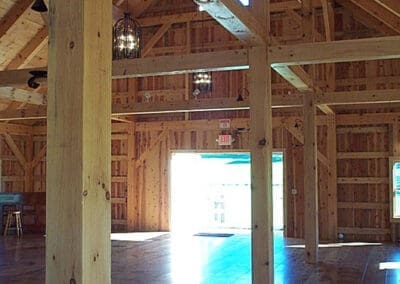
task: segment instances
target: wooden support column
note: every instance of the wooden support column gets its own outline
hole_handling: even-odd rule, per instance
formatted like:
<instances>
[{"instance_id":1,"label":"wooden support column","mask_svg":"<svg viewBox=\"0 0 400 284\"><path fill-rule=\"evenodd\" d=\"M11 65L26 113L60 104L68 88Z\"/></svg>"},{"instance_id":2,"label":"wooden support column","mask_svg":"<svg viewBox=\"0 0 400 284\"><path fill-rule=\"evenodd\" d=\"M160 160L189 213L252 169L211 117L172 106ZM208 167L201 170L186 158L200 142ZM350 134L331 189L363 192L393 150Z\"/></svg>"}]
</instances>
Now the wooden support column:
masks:
<instances>
[{"instance_id":1,"label":"wooden support column","mask_svg":"<svg viewBox=\"0 0 400 284\"><path fill-rule=\"evenodd\" d=\"M328 211L328 236L330 241L334 241L337 240L337 151L336 120L334 114L328 114L327 123L327 158L329 161L329 166L328 189L328 199L327 203Z\"/></svg>"},{"instance_id":2,"label":"wooden support column","mask_svg":"<svg viewBox=\"0 0 400 284\"><path fill-rule=\"evenodd\" d=\"M318 238L319 234L318 229L318 184L317 161L317 148L316 125L316 107L313 93L304 93L304 106L303 110L304 114L304 173L307 173L304 177L304 194L305 206L304 219L305 229L305 245L306 261L309 263L317 263L318 259Z\"/></svg>"},{"instance_id":3,"label":"wooden support column","mask_svg":"<svg viewBox=\"0 0 400 284\"><path fill-rule=\"evenodd\" d=\"M389 135L390 133L389 140L389 145L390 155L393 157L399 157L400 153L399 129L399 123L398 119L394 119L396 120L389 126L390 130ZM395 243L399 237L399 227L400 227L398 223L391 222L390 224L391 230L391 239L393 243ZM390 216L392 216L392 207L390 207ZM389 166L391 166L391 163L389 158ZM392 171L392 168L389 168L389 171ZM390 183L393 180L389 180ZM392 176L391 174L388 176Z\"/></svg>"},{"instance_id":4,"label":"wooden support column","mask_svg":"<svg viewBox=\"0 0 400 284\"><path fill-rule=\"evenodd\" d=\"M249 50L250 69L249 74L250 110L250 150L251 154L252 212L252 263L253 283L273 283L273 243L272 208L272 124L271 91L271 71L267 64L267 53L265 47L254 47Z\"/></svg>"},{"instance_id":5,"label":"wooden support column","mask_svg":"<svg viewBox=\"0 0 400 284\"><path fill-rule=\"evenodd\" d=\"M251 155L251 190L252 226L252 283L274 283L274 277L273 247L272 200L272 129L271 70L268 58L267 46L269 42L269 1L261 0L253 0L250 7L252 13L265 28L265 44L258 46L249 48L249 60L248 87L250 95L250 132L249 143Z\"/></svg>"},{"instance_id":6,"label":"wooden support column","mask_svg":"<svg viewBox=\"0 0 400 284\"><path fill-rule=\"evenodd\" d=\"M135 123L130 123L128 130L128 162L127 185L127 231L131 232L138 229L138 221L135 214L137 210L136 206L137 202L137 196L135 196L135 189L137 185L135 183L136 170L136 166L135 147L136 149L135 140Z\"/></svg>"},{"instance_id":7,"label":"wooden support column","mask_svg":"<svg viewBox=\"0 0 400 284\"><path fill-rule=\"evenodd\" d=\"M26 141L25 153L25 157L26 161L24 171L25 169L25 182L24 191L27 192L32 192L33 190L33 167L32 163L33 157L33 135L28 135Z\"/></svg>"},{"instance_id":8,"label":"wooden support column","mask_svg":"<svg viewBox=\"0 0 400 284\"><path fill-rule=\"evenodd\" d=\"M46 229L46 283L111 283L111 244L110 240L111 218L111 85L111 28L112 24L111 13L111 0L52 0L49 9L49 90L47 116L47 132Z\"/></svg>"},{"instance_id":9,"label":"wooden support column","mask_svg":"<svg viewBox=\"0 0 400 284\"><path fill-rule=\"evenodd\" d=\"M192 22L188 21L186 23L186 53L189 54L191 53L191 23ZM190 100L191 90L190 79L191 73L185 73L185 91L184 100L186 101ZM185 120L189 120L190 116L190 114L189 112L185 112ZM185 141L188 141L190 138L186 132L185 135Z\"/></svg>"}]
</instances>

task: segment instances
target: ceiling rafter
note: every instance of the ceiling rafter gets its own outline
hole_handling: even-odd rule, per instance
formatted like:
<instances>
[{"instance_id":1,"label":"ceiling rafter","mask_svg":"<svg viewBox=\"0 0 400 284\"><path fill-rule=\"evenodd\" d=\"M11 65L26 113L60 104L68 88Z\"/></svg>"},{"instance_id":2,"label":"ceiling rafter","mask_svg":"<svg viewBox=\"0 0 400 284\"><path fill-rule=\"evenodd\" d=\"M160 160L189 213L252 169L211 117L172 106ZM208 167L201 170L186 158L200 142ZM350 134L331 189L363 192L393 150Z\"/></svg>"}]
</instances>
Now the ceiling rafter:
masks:
<instances>
[{"instance_id":1,"label":"ceiling rafter","mask_svg":"<svg viewBox=\"0 0 400 284\"><path fill-rule=\"evenodd\" d=\"M171 27L172 23L173 22L169 22L162 25L157 31L150 39L143 48L141 52L141 56L144 57L149 53L154 46L163 36L168 30Z\"/></svg>"},{"instance_id":2,"label":"ceiling rafter","mask_svg":"<svg viewBox=\"0 0 400 284\"><path fill-rule=\"evenodd\" d=\"M48 36L48 30L47 26L45 26L39 30L34 36L26 45L11 61L7 66L5 69L8 70L17 69L22 67L30 61L43 47L43 46L47 44Z\"/></svg>"},{"instance_id":3,"label":"ceiling rafter","mask_svg":"<svg viewBox=\"0 0 400 284\"><path fill-rule=\"evenodd\" d=\"M400 17L400 2L397 0L374 0L378 3L383 6L390 11L395 14L399 17Z\"/></svg>"},{"instance_id":4,"label":"ceiling rafter","mask_svg":"<svg viewBox=\"0 0 400 284\"><path fill-rule=\"evenodd\" d=\"M353 16L357 21L365 26L373 29L387 36L399 34L396 31L386 25L382 22L353 3L349 0L335 0L335 1L347 10L351 12Z\"/></svg>"},{"instance_id":5,"label":"ceiling rafter","mask_svg":"<svg viewBox=\"0 0 400 284\"><path fill-rule=\"evenodd\" d=\"M374 17L381 21L390 28L397 32L398 33L400 33L400 18L395 14L390 11L383 6L374 1L368 0L351 0L354 4L361 8Z\"/></svg>"},{"instance_id":6,"label":"ceiling rafter","mask_svg":"<svg viewBox=\"0 0 400 284\"><path fill-rule=\"evenodd\" d=\"M333 41L335 36L334 33L334 17L333 2L330 0L321 0L322 6L323 15L325 31L325 36L327 41Z\"/></svg>"},{"instance_id":7,"label":"ceiling rafter","mask_svg":"<svg viewBox=\"0 0 400 284\"><path fill-rule=\"evenodd\" d=\"M0 21L0 38L2 38L7 32L17 21L28 8L30 8L31 4L32 4L33 0L19 0L7 13Z\"/></svg>"},{"instance_id":8,"label":"ceiling rafter","mask_svg":"<svg viewBox=\"0 0 400 284\"><path fill-rule=\"evenodd\" d=\"M220 24L232 34L240 40L245 43L252 46L265 44L267 34L266 27L255 18L252 13L235 0L224 0L205 2L198 0L192 0L201 7Z\"/></svg>"}]
</instances>

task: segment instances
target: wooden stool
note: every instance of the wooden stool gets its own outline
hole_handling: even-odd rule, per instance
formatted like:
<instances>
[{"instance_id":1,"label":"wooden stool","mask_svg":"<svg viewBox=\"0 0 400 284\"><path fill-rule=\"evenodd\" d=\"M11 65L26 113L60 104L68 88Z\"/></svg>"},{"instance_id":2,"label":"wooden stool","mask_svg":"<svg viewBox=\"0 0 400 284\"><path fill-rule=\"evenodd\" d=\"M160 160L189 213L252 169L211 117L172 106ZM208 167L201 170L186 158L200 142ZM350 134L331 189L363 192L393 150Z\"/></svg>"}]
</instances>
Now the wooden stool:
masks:
<instances>
[{"instance_id":1,"label":"wooden stool","mask_svg":"<svg viewBox=\"0 0 400 284\"><path fill-rule=\"evenodd\" d=\"M23 233L22 229L21 216L21 212L19 211L9 211L7 215L7 217L4 232L4 236L6 236L8 232L8 230L11 226L13 215L15 215L15 226L17 233L17 235L18 237L22 235Z\"/></svg>"}]
</instances>

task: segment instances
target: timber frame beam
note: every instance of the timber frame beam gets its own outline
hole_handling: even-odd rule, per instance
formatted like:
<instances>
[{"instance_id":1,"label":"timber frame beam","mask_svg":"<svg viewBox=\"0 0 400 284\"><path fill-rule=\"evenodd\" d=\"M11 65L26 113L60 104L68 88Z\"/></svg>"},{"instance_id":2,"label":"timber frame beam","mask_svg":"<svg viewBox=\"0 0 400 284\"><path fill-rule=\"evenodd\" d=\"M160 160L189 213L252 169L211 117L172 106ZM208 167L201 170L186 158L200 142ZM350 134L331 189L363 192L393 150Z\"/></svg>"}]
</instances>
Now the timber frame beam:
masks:
<instances>
[{"instance_id":1,"label":"timber frame beam","mask_svg":"<svg viewBox=\"0 0 400 284\"><path fill-rule=\"evenodd\" d=\"M117 105L112 107L112 116L135 115L188 112L239 110L244 110L250 108L247 97L242 101L238 101L237 98L215 98L208 99L181 101L171 101L152 103L138 103L123 105ZM400 103L400 89L386 90L374 90L334 92L323 92L315 94L315 102L317 106L324 105L332 106L339 105L369 104L386 103ZM43 107L38 109L14 110L6 110L0 112L0 121L13 120L42 119L46 119L46 111ZM303 94L293 94L291 95L276 95L272 96L272 108L283 108L302 107Z\"/></svg>"},{"instance_id":2,"label":"timber frame beam","mask_svg":"<svg viewBox=\"0 0 400 284\"><path fill-rule=\"evenodd\" d=\"M348 62L371 60L393 59L400 58L400 52L398 48L400 45L400 36L393 36L389 37L384 37L361 39L324 42L306 43L290 45L269 46L270 59L270 63L273 68L277 66L308 65L313 64Z\"/></svg>"},{"instance_id":3,"label":"timber frame beam","mask_svg":"<svg viewBox=\"0 0 400 284\"><path fill-rule=\"evenodd\" d=\"M249 68L247 50L245 49L236 50L189 54L166 56L143 58L113 61L113 79L153 76L184 74L189 72L241 70ZM45 67L27 69L0 71L0 87L8 87L13 86L26 85L28 80L33 76L28 73L31 71L47 71ZM208 66L204 67L204 61L208 61Z\"/></svg>"},{"instance_id":4,"label":"timber frame beam","mask_svg":"<svg viewBox=\"0 0 400 284\"><path fill-rule=\"evenodd\" d=\"M194 0L194 2L204 9L212 17L241 41L251 46L266 44L265 40L267 35L265 28L252 14L249 10L245 9L237 0L231 0L209 1L205 2L201 0Z\"/></svg>"},{"instance_id":5,"label":"timber frame beam","mask_svg":"<svg viewBox=\"0 0 400 284\"><path fill-rule=\"evenodd\" d=\"M273 69L283 66L303 65L371 60L394 59L400 58L400 52L398 48L400 45L400 36L387 37L312 43L306 43L291 45L269 46L269 61ZM113 63L113 79L152 76L183 74L189 72L241 70L249 68L247 48L235 50L188 54L134 59L117 61ZM0 71L0 87L6 87L25 84L31 76L28 71L37 70L46 70L46 66L41 68ZM209 66L203 67L206 59Z\"/></svg>"}]
</instances>

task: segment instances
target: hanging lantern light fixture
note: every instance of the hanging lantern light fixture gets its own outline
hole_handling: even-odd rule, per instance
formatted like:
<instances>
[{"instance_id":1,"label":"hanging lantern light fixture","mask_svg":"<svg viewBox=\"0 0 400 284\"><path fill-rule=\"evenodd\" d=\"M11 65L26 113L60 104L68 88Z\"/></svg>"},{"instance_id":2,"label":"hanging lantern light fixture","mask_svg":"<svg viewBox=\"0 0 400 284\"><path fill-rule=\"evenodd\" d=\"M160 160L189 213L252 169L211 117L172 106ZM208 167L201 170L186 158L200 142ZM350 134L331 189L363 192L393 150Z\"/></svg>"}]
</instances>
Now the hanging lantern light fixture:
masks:
<instances>
[{"instance_id":1,"label":"hanging lantern light fixture","mask_svg":"<svg viewBox=\"0 0 400 284\"><path fill-rule=\"evenodd\" d=\"M193 94L196 98L200 94L208 93L212 91L212 77L211 72L199 72L193 74L193 83L194 89ZM201 31L203 34L204 30L204 14L202 16ZM198 2L204 3L209 2L209 0L198 0ZM204 42L205 41L201 40L202 49L204 52Z\"/></svg>"},{"instance_id":2,"label":"hanging lantern light fixture","mask_svg":"<svg viewBox=\"0 0 400 284\"><path fill-rule=\"evenodd\" d=\"M196 73L193 75L193 79L194 89L199 91L201 93L207 93L211 91L212 89L212 76L210 72L198 72L200 73Z\"/></svg>"},{"instance_id":3,"label":"hanging lantern light fixture","mask_svg":"<svg viewBox=\"0 0 400 284\"><path fill-rule=\"evenodd\" d=\"M127 4L127 9L123 17L116 22L113 28L113 60L138 58L140 55L140 40L141 32L140 27L137 21L131 17L131 15L128 9L128 2Z\"/></svg>"}]
</instances>

